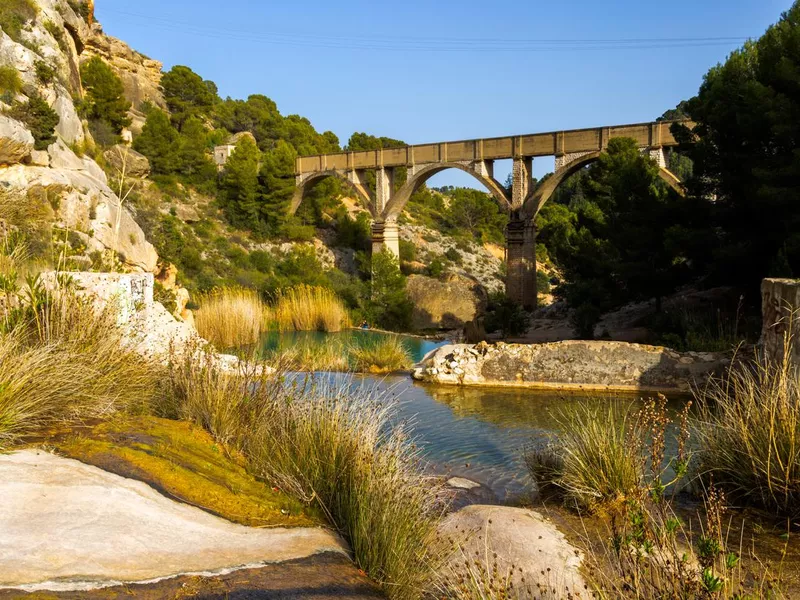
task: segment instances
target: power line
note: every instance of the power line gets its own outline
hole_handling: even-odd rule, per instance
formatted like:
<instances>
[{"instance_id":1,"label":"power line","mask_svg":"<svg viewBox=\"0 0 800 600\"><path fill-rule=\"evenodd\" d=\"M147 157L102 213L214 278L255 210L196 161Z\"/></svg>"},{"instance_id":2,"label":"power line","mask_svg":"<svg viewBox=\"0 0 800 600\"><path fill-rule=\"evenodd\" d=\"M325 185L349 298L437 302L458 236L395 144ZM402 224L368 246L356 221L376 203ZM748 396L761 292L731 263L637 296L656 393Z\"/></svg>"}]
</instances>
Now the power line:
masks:
<instances>
[{"instance_id":1,"label":"power line","mask_svg":"<svg viewBox=\"0 0 800 600\"><path fill-rule=\"evenodd\" d=\"M172 33L182 33L208 38L269 44L273 45L329 49L409 52L544 52L600 50L633 50L710 47L738 45L749 39L742 37L622 38L606 39L507 39L485 38L447 38L347 36L293 32L262 31L258 32L222 27L208 27L162 17L112 9L104 9L109 12L146 21L149 27Z\"/></svg>"}]
</instances>

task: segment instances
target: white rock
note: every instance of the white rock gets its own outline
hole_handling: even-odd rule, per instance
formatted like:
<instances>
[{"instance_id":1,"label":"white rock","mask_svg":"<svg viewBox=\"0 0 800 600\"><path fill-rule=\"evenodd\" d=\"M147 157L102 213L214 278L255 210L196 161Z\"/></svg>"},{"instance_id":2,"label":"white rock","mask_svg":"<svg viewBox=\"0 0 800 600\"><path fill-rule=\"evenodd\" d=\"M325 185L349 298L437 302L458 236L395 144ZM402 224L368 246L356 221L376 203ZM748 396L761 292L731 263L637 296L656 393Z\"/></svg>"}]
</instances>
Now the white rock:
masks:
<instances>
[{"instance_id":1,"label":"white rock","mask_svg":"<svg viewBox=\"0 0 800 600\"><path fill-rule=\"evenodd\" d=\"M6 116L0 115L0 164L5 164L7 165L19 163L26 157L30 155L34 148L34 139L32 134L25 128L23 124Z\"/></svg>"},{"instance_id":2,"label":"white rock","mask_svg":"<svg viewBox=\"0 0 800 600\"><path fill-rule=\"evenodd\" d=\"M491 573L496 562L499 579L505 580L514 564L514 573L511 579L514 584L514 597L524 599L583 597L586 592L584 579L579 571L582 561L582 554L568 542L563 533L536 511L526 509L498 506L470 505L448 516L439 528L443 538L454 542L459 548L443 571L444 576L451 580L459 575L465 575L463 564L467 556L471 564L476 560L484 563L482 568L470 567L476 575L483 570ZM540 591L537 584L541 586L545 592Z\"/></svg>"}]
</instances>

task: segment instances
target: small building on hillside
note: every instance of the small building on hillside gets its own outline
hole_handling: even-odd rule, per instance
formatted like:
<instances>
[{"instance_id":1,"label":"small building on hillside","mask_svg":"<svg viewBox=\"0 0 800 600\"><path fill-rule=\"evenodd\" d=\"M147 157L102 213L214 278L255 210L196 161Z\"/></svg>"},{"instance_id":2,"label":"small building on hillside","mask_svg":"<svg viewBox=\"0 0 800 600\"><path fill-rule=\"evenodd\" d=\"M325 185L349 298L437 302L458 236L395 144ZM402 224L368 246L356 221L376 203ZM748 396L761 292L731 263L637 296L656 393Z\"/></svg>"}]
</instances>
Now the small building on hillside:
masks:
<instances>
[{"instance_id":1,"label":"small building on hillside","mask_svg":"<svg viewBox=\"0 0 800 600\"><path fill-rule=\"evenodd\" d=\"M244 138L249 137L256 144L256 140L252 133L248 131L245 131L234 134L227 140L225 144L215 146L214 151L214 160L219 172L224 170L225 165L234 152L238 143Z\"/></svg>"}]
</instances>

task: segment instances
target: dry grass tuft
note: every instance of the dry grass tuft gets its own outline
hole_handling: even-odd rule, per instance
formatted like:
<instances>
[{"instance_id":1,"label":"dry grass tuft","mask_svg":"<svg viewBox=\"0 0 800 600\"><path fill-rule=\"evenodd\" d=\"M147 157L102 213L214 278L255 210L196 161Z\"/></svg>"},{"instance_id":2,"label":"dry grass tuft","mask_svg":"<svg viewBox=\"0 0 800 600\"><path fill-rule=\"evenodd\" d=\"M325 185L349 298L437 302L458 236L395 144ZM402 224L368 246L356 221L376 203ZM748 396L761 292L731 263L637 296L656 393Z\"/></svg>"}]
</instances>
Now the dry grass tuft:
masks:
<instances>
[{"instance_id":1,"label":"dry grass tuft","mask_svg":"<svg viewBox=\"0 0 800 600\"><path fill-rule=\"evenodd\" d=\"M421 474L415 450L401 428L388 426L394 409L394 400L369 389L358 387L347 377L337 384L328 378L289 382L248 369L237 373L224 372L209 362L194 359L174 367L171 379L174 405L168 409L204 425L215 437L245 454L251 470L273 485L319 507L350 543L356 564L380 584L390 598L418 598L431 581L433 564L428 548L435 535L438 518L437 485Z\"/></svg>"},{"instance_id":2,"label":"dry grass tuft","mask_svg":"<svg viewBox=\"0 0 800 600\"><path fill-rule=\"evenodd\" d=\"M199 295L197 299L200 307L195 313L195 323L199 334L220 349L231 348L256 343L264 327L266 308L257 291L243 288L220 288L206 294Z\"/></svg>"},{"instance_id":3,"label":"dry grass tuft","mask_svg":"<svg viewBox=\"0 0 800 600\"><path fill-rule=\"evenodd\" d=\"M800 517L800 370L791 361L793 339L790 332L785 338L784 360L774 361L759 354L752 363L734 364L723 378L712 381L708 387L697 393L701 409L697 433L699 448L696 470L707 486L711 481L737 500L778 512L794 519Z\"/></svg>"},{"instance_id":4,"label":"dry grass tuft","mask_svg":"<svg viewBox=\"0 0 800 600\"><path fill-rule=\"evenodd\" d=\"M20 437L56 423L108 416L120 410L134 411L142 410L156 393L160 370L137 354L124 349L112 313L108 311L98 314L93 307L71 293L49 294L27 289L34 303L7 310L3 321L5 332L0 335L0 450L9 447Z\"/></svg>"},{"instance_id":5,"label":"dry grass tuft","mask_svg":"<svg viewBox=\"0 0 800 600\"><path fill-rule=\"evenodd\" d=\"M280 331L314 331L337 332L350 326L351 322L346 308L340 298L331 289L301 285L289 289L277 295L275 304L271 312L271 317Z\"/></svg>"}]
</instances>

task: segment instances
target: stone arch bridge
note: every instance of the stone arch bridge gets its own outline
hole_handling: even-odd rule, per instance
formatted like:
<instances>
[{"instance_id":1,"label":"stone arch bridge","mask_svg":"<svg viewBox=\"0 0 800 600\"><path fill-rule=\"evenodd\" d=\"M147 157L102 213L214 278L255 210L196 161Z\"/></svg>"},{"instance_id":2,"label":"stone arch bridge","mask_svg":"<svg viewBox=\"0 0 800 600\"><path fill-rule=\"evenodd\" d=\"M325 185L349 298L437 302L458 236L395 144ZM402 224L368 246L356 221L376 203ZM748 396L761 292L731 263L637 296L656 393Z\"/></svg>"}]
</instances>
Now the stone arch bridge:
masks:
<instances>
[{"instance_id":1,"label":"stone arch bridge","mask_svg":"<svg viewBox=\"0 0 800 600\"><path fill-rule=\"evenodd\" d=\"M326 177L336 177L347 183L354 195L372 215L373 252L387 249L399 256L398 217L414 192L432 176L447 169L454 168L467 172L485 186L510 218L506 232L507 294L527 308L536 306L535 216L564 180L585 166L598 159L613 137L625 137L635 139L642 152L647 152L659 165L661 178L676 191L683 193L682 183L667 168L665 152L678 144L670 131L671 121L657 122L494 138L424 144L396 148L298 157L296 164L296 190L290 208L292 214L298 209L307 190ZM535 190L533 185L532 170L533 158L555 155L555 173ZM512 188L508 189L494 178L494 160L513 159ZM395 173L400 167L407 170L406 181L395 186ZM369 170L375 173L375 190L366 184L366 174Z\"/></svg>"}]
</instances>

